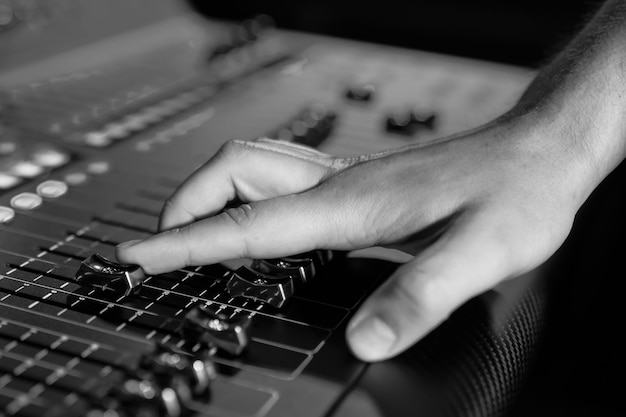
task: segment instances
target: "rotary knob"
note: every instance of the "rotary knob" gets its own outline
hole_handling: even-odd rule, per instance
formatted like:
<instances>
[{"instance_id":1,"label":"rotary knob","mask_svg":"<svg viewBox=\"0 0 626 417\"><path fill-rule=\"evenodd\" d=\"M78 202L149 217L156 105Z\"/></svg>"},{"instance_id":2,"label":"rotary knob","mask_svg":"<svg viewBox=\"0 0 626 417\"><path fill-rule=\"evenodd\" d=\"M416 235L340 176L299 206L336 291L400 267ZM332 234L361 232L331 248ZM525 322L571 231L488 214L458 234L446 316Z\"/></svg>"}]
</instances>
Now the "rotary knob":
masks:
<instances>
[{"instance_id":1,"label":"rotary knob","mask_svg":"<svg viewBox=\"0 0 626 417\"><path fill-rule=\"evenodd\" d=\"M404 111L397 111L390 114L386 117L385 124L385 128L387 132L408 136L412 136L418 129L418 125L414 124L412 118L412 113Z\"/></svg>"},{"instance_id":2,"label":"rotary knob","mask_svg":"<svg viewBox=\"0 0 626 417\"><path fill-rule=\"evenodd\" d=\"M435 113L426 111L417 107L412 109L395 111L388 115L385 120L385 128L387 132L408 136L412 136L419 130L434 130L437 117Z\"/></svg>"},{"instance_id":3,"label":"rotary knob","mask_svg":"<svg viewBox=\"0 0 626 417\"><path fill-rule=\"evenodd\" d=\"M423 127L427 129L432 130L435 128L435 124L437 117L436 113L424 111L423 109L417 108L413 108L410 113L411 122L416 125Z\"/></svg>"},{"instance_id":4,"label":"rotary knob","mask_svg":"<svg viewBox=\"0 0 626 417\"><path fill-rule=\"evenodd\" d=\"M375 84L371 83L359 83L350 86L345 92L345 95L349 100L361 102L368 102L373 99L376 88Z\"/></svg>"}]
</instances>

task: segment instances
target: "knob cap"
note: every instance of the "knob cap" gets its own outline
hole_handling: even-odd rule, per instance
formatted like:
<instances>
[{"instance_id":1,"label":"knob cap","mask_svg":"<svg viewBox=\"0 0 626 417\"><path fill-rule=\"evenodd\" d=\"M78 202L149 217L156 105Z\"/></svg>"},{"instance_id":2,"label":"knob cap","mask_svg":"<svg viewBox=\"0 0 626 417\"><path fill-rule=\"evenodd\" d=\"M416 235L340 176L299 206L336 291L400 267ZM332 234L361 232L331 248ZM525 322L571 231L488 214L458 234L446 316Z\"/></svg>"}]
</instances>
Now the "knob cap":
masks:
<instances>
[{"instance_id":1,"label":"knob cap","mask_svg":"<svg viewBox=\"0 0 626 417\"><path fill-rule=\"evenodd\" d=\"M113 386L106 397L103 401L103 405L106 411L105 415L134 416L177 417L182 417L184 410L179 400L170 388L162 389L155 382L148 379L138 378L129 378L121 384Z\"/></svg>"},{"instance_id":2,"label":"knob cap","mask_svg":"<svg viewBox=\"0 0 626 417\"><path fill-rule=\"evenodd\" d=\"M240 314L234 317L228 316L222 313L214 311L214 307L201 304L191 309L186 315L181 330L183 337L187 340L196 342L200 341L210 346L214 346L232 355L240 355L246 347L249 341L249 337L250 317L246 314Z\"/></svg>"},{"instance_id":3,"label":"knob cap","mask_svg":"<svg viewBox=\"0 0 626 417\"><path fill-rule=\"evenodd\" d=\"M143 270L137 265L126 265L113 262L98 254L95 254L82 261L80 266L75 276L76 280L83 284L98 287L104 291L113 291L127 296L133 293L143 282L146 278Z\"/></svg>"},{"instance_id":4,"label":"knob cap","mask_svg":"<svg viewBox=\"0 0 626 417\"><path fill-rule=\"evenodd\" d=\"M217 374L215 366L211 359L211 354L210 350L204 350L192 357L165 345L158 345L154 351L143 356L139 363L140 372L146 372L162 387L172 388L180 400L184 405L193 398L205 398L209 393L210 384Z\"/></svg>"},{"instance_id":5,"label":"knob cap","mask_svg":"<svg viewBox=\"0 0 626 417\"><path fill-rule=\"evenodd\" d=\"M333 256L333 252L329 250L316 250L286 257L260 260L255 260L252 265L252 268L265 274L274 275L288 275L299 278L294 280L296 287L301 283L306 283L318 273L319 269L331 260Z\"/></svg>"},{"instance_id":6,"label":"knob cap","mask_svg":"<svg viewBox=\"0 0 626 417\"><path fill-rule=\"evenodd\" d=\"M293 294L295 290L294 277L290 275L275 276L256 271L246 266L243 266L232 273L227 285L228 290L231 296L248 298L268 304L278 308L282 307L285 303Z\"/></svg>"},{"instance_id":7,"label":"knob cap","mask_svg":"<svg viewBox=\"0 0 626 417\"><path fill-rule=\"evenodd\" d=\"M374 83L361 83L359 84L355 84L351 86L346 90L345 95L349 100L361 102L368 102L373 99L376 87Z\"/></svg>"}]
</instances>

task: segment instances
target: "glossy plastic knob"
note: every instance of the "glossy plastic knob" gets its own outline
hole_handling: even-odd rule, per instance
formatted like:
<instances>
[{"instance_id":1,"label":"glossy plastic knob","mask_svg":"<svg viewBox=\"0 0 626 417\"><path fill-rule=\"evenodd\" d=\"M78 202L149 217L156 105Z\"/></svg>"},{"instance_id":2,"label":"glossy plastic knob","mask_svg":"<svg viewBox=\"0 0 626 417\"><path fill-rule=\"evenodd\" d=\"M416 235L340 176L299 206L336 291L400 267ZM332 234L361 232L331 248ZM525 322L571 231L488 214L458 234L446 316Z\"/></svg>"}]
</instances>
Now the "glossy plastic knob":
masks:
<instances>
[{"instance_id":1,"label":"glossy plastic knob","mask_svg":"<svg viewBox=\"0 0 626 417\"><path fill-rule=\"evenodd\" d=\"M364 83L360 84L356 84L351 86L346 90L345 95L348 99L355 101L362 102L368 102L373 99L376 87L374 83Z\"/></svg>"},{"instance_id":2,"label":"glossy plastic knob","mask_svg":"<svg viewBox=\"0 0 626 417\"><path fill-rule=\"evenodd\" d=\"M177 417L184 417L183 409L176 395L169 388L163 389L154 382L148 379L138 378L130 378L118 385L112 386L106 397L103 401L103 407L106 411L104 415L132 416Z\"/></svg>"},{"instance_id":3,"label":"glossy plastic knob","mask_svg":"<svg viewBox=\"0 0 626 417\"><path fill-rule=\"evenodd\" d=\"M195 398L204 398L208 395L211 382L216 376L216 369L211 359L211 352L203 351L193 356L176 351L169 347L160 344L154 351L142 357L139 364L140 372L150 376L162 387L168 387L174 390L181 403L185 404Z\"/></svg>"},{"instance_id":4,"label":"glossy plastic knob","mask_svg":"<svg viewBox=\"0 0 626 417\"><path fill-rule=\"evenodd\" d=\"M319 269L331 260L333 256L333 252L328 250L317 250L281 258L266 259L260 260L255 260L252 265L252 268L265 274L276 275L290 275L294 277L298 277L300 282L304 283L309 281L318 273Z\"/></svg>"},{"instance_id":5,"label":"glossy plastic knob","mask_svg":"<svg viewBox=\"0 0 626 417\"><path fill-rule=\"evenodd\" d=\"M197 342L202 342L210 346L214 346L232 355L240 355L244 350L249 342L249 338L250 317L246 314L238 314L233 317L220 312L215 311L215 307L201 304L191 309L186 315L181 330L183 337L187 340Z\"/></svg>"},{"instance_id":6,"label":"glossy plastic knob","mask_svg":"<svg viewBox=\"0 0 626 417\"><path fill-rule=\"evenodd\" d=\"M75 276L76 280L82 284L93 286L97 287L104 291L113 291L127 296L134 292L136 288L140 286L146 278L142 269L136 265L126 265L117 263L109 260L98 254L95 254L82 261L80 266Z\"/></svg>"},{"instance_id":7,"label":"glossy plastic knob","mask_svg":"<svg viewBox=\"0 0 626 417\"><path fill-rule=\"evenodd\" d=\"M230 296L237 297L243 297L255 300L272 306L278 308L282 307L295 291L294 276L284 274L277 276L256 271L246 266L243 266L231 273L227 286Z\"/></svg>"}]
</instances>

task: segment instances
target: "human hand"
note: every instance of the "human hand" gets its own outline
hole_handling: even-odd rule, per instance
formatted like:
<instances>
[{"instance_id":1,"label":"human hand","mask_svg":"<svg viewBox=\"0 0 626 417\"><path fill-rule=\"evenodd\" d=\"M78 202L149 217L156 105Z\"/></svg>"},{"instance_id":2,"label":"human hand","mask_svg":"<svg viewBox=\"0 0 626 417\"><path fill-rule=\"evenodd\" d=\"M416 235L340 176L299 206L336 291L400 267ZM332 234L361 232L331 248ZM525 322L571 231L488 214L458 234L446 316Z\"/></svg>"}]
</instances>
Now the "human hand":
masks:
<instances>
[{"instance_id":1,"label":"human hand","mask_svg":"<svg viewBox=\"0 0 626 417\"><path fill-rule=\"evenodd\" d=\"M569 232L575 213L596 184L589 180L590 163L562 125L548 123L532 112L513 112L472 132L383 153L353 158L333 157L299 145L265 139L252 142L233 141L228 143L176 191L164 207L160 221L160 233L143 241L119 246L117 256L120 262L138 264L149 274L158 274L190 265L209 264L237 258L273 258L321 248L347 250L383 245L398 248L416 256L398 268L391 278L365 302L349 323L347 337L353 352L363 360L381 360L400 353L428 333L466 300L545 261L561 244ZM234 198L244 203L238 207L221 210Z\"/></svg>"}]
</instances>

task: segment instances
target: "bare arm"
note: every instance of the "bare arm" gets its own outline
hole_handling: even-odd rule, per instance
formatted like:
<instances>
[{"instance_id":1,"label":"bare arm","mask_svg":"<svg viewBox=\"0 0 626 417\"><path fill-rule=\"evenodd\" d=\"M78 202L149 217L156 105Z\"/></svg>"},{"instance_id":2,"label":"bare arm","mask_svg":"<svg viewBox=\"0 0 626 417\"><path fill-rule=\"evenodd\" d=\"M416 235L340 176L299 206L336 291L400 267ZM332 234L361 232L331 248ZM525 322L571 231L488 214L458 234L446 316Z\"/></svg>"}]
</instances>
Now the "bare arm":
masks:
<instances>
[{"instance_id":1,"label":"bare arm","mask_svg":"<svg viewBox=\"0 0 626 417\"><path fill-rule=\"evenodd\" d=\"M278 141L230 142L178 189L163 209L160 226L165 231L146 240L122 245L117 252L121 262L138 263L149 273L160 273L192 264L214 263L233 258L270 258L320 248L353 249L376 245L395 246L415 255L363 304L349 325L347 338L355 354L364 360L379 360L394 356L424 336L469 298L539 265L553 254L566 238L577 211L596 186L626 157L626 0L609 0L583 32L537 77L516 106L501 117L473 131L424 146L410 146L399 151L353 159L338 158ZM221 212L225 204L235 197L250 203ZM422 231L429 229L438 224L436 240L423 241Z\"/></svg>"},{"instance_id":2,"label":"bare arm","mask_svg":"<svg viewBox=\"0 0 626 417\"><path fill-rule=\"evenodd\" d=\"M577 37L556 57L552 63L542 70L524 94L517 109L521 113L534 113L540 122L563 132L562 135L574 137L579 149L574 150L590 157L590 168L596 172L588 178L592 187L596 185L623 160L626 155L626 84L626 0L608 0Z\"/></svg>"}]
</instances>

